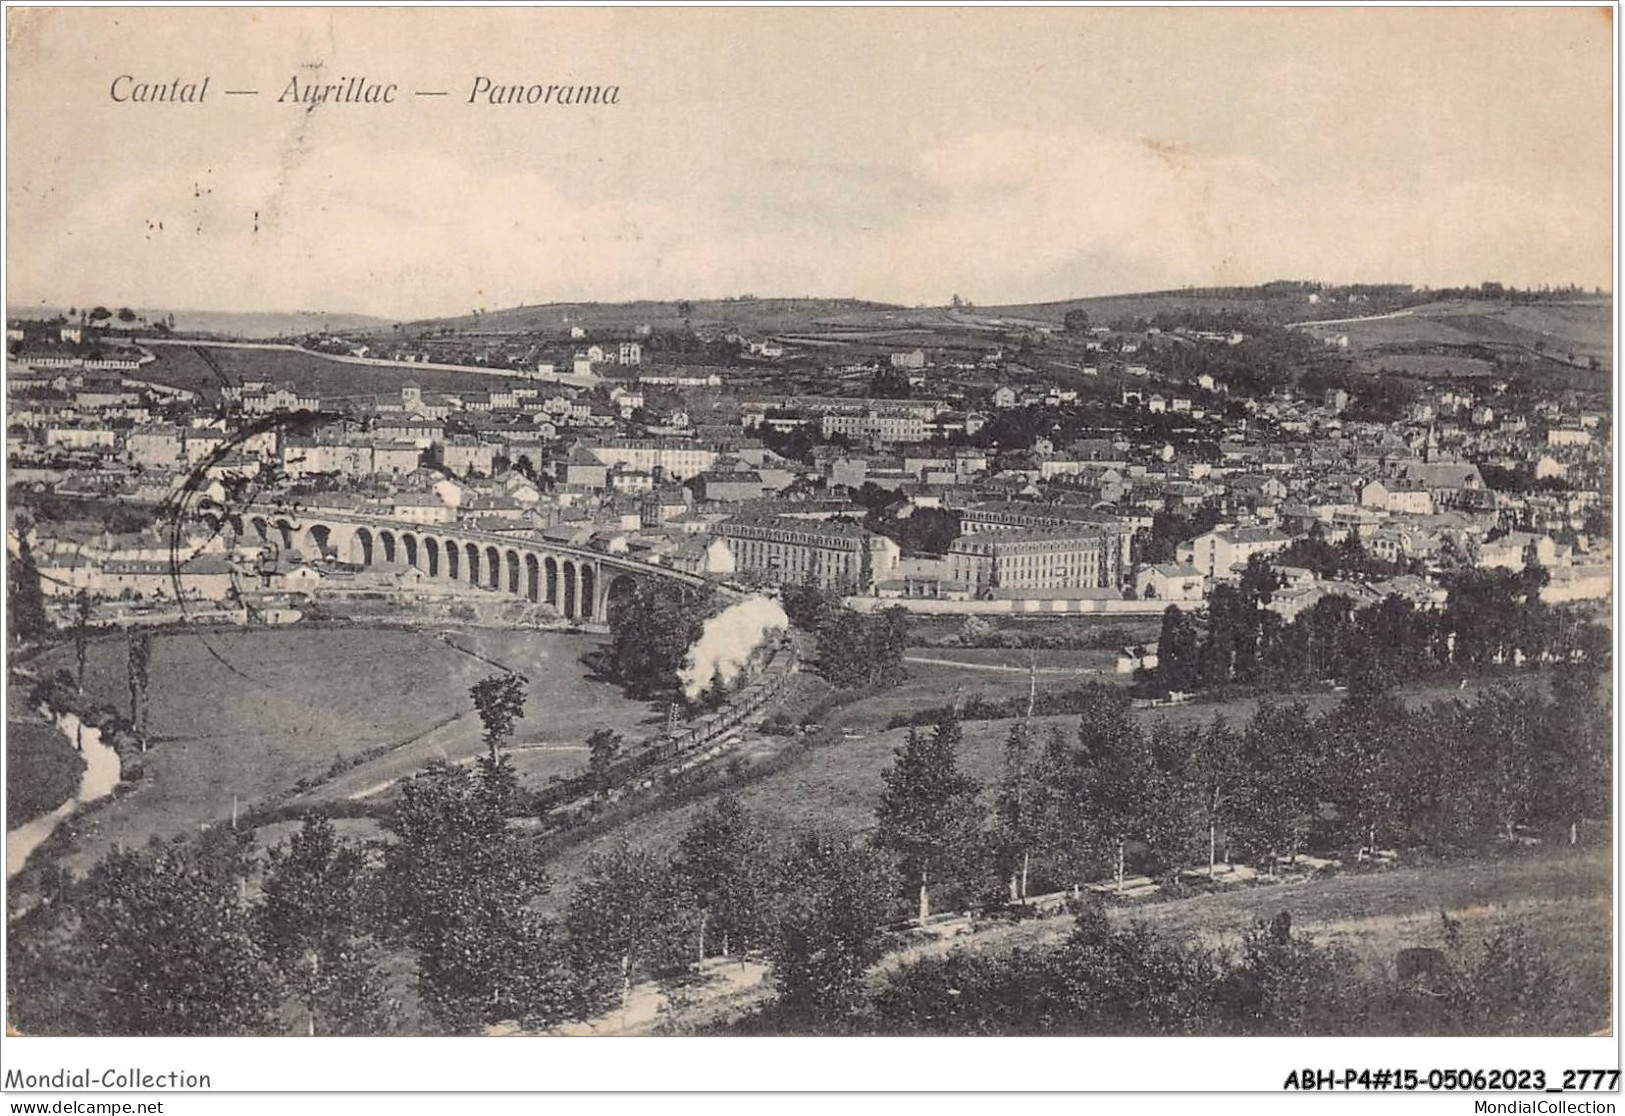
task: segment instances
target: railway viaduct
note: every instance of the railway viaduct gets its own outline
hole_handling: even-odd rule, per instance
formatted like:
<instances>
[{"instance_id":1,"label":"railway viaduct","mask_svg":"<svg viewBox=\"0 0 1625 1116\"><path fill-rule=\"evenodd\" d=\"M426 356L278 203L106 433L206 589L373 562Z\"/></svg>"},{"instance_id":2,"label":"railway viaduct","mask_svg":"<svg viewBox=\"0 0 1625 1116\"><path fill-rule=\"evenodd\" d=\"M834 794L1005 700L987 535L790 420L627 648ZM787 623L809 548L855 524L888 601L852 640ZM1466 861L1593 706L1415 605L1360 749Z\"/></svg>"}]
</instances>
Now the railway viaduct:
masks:
<instances>
[{"instance_id":1,"label":"railway viaduct","mask_svg":"<svg viewBox=\"0 0 1625 1116\"><path fill-rule=\"evenodd\" d=\"M468 529L455 524L425 524L326 510L277 509L245 514L240 525L242 533L312 557L323 557L371 568L418 569L432 581L465 584L552 605L567 619L607 623L611 610L633 593L639 580L658 579L693 590L716 584L705 577L608 553L544 540Z\"/></svg>"}]
</instances>

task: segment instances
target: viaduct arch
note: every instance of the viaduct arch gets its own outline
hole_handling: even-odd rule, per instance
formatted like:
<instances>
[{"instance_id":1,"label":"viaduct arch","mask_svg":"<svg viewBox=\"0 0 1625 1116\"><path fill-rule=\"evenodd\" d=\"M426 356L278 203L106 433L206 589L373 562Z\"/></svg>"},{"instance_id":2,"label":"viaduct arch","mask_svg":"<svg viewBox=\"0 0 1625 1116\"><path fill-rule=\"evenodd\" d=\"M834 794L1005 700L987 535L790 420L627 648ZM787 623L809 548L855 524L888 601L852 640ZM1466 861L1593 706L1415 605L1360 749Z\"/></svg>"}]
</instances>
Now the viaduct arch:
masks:
<instances>
[{"instance_id":1,"label":"viaduct arch","mask_svg":"<svg viewBox=\"0 0 1625 1116\"><path fill-rule=\"evenodd\" d=\"M462 584L553 606L566 619L604 624L630 598L640 580L660 580L692 591L716 584L702 576L576 546L462 528L454 524L420 524L355 513L293 510L255 515L243 524L244 531L270 543L303 550L309 556L341 559L365 567L416 569L433 582Z\"/></svg>"}]
</instances>

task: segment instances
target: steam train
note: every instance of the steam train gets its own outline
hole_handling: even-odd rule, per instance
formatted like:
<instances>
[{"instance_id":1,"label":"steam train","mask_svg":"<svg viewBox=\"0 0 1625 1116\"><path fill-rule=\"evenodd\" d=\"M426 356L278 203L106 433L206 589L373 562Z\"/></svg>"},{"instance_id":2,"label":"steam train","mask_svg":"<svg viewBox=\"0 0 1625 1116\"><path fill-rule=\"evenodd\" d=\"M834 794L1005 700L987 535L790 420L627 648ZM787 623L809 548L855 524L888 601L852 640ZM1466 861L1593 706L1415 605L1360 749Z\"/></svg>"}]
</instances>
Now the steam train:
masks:
<instances>
[{"instance_id":1,"label":"steam train","mask_svg":"<svg viewBox=\"0 0 1625 1116\"><path fill-rule=\"evenodd\" d=\"M629 787L660 776L668 766L707 747L723 743L778 696L794 672L798 658L793 636L784 632L768 647L749 683L731 695L716 711L682 724L673 719L666 729L652 740L611 765L606 777L610 786ZM537 794L534 809L543 814L556 809L570 810L571 805L600 791L599 777L589 773L554 782Z\"/></svg>"},{"instance_id":2,"label":"steam train","mask_svg":"<svg viewBox=\"0 0 1625 1116\"><path fill-rule=\"evenodd\" d=\"M763 663L746 686L734 693L715 711L682 724L670 723L644 754L663 760L669 760L719 740L761 712L780 692L794 669L796 653L792 637L786 633L777 638L768 651Z\"/></svg>"}]
</instances>

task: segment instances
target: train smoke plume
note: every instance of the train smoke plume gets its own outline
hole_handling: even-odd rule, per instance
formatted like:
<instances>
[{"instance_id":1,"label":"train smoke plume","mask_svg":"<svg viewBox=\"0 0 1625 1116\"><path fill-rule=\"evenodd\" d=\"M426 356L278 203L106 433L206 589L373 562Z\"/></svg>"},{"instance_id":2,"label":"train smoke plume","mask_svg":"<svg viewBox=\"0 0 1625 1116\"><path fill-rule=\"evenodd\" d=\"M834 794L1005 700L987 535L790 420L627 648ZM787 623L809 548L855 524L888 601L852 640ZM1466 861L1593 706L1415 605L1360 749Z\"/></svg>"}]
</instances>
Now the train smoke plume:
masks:
<instances>
[{"instance_id":1,"label":"train smoke plume","mask_svg":"<svg viewBox=\"0 0 1625 1116\"><path fill-rule=\"evenodd\" d=\"M719 671L725 683L733 683L753 653L771 631L787 629L790 621L778 601L764 596L754 596L729 607L705 621L700 638L689 650L679 677L686 697L693 700L701 694Z\"/></svg>"}]
</instances>

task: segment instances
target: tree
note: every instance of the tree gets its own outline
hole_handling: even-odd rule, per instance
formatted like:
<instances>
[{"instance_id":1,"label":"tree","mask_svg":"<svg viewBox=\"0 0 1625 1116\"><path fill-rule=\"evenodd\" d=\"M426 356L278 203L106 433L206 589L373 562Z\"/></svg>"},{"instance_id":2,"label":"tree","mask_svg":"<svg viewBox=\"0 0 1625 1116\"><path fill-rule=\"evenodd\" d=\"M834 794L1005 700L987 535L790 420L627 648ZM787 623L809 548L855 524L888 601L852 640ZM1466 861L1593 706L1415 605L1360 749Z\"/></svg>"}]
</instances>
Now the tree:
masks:
<instances>
[{"instance_id":1,"label":"tree","mask_svg":"<svg viewBox=\"0 0 1625 1116\"><path fill-rule=\"evenodd\" d=\"M89 628L92 611L91 601L87 592L81 588L75 598L75 611L73 631L73 646L76 665L76 684L79 692L83 694L89 639Z\"/></svg>"},{"instance_id":2,"label":"tree","mask_svg":"<svg viewBox=\"0 0 1625 1116\"><path fill-rule=\"evenodd\" d=\"M912 389L906 372L890 367L881 367L874 372L867 393L874 398L897 399L909 398Z\"/></svg>"},{"instance_id":3,"label":"tree","mask_svg":"<svg viewBox=\"0 0 1625 1116\"><path fill-rule=\"evenodd\" d=\"M1486 821L1493 819L1493 828L1509 842L1516 841L1518 828L1532 820L1538 800L1538 774L1540 759L1535 752L1538 727L1544 713L1543 703L1525 690L1498 688L1482 696L1468 713L1466 745L1481 783Z\"/></svg>"},{"instance_id":4,"label":"tree","mask_svg":"<svg viewBox=\"0 0 1625 1116\"><path fill-rule=\"evenodd\" d=\"M1447 994L1450 1010L1468 1034L1521 1035L1545 1030L1540 1019L1550 1000L1548 992L1559 975L1550 958L1530 942L1521 925L1501 929L1484 945L1476 963L1462 966L1466 971L1450 987Z\"/></svg>"},{"instance_id":5,"label":"tree","mask_svg":"<svg viewBox=\"0 0 1625 1116\"><path fill-rule=\"evenodd\" d=\"M1406 740L1414 730L1402 705L1391 694L1362 685L1354 689L1333 713L1319 719L1317 738L1327 760L1321 794L1338 803L1342 816L1356 828L1364 846L1375 853L1379 835L1394 827L1402 805L1416 781Z\"/></svg>"},{"instance_id":6,"label":"tree","mask_svg":"<svg viewBox=\"0 0 1625 1116\"><path fill-rule=\"evenodd\" d=\"M826 612L817 632L819 673L833 685L843 688L894 685L905 677L903 658L907 640L907 614L901 607L866 615L844 607L836 607Z\"/></svg>"},{"instance_id":7,"label":"tree","mask_svg":"<svg viewBox=\"0 0 1625 1116\"><path fill-rule=\"evenodd\" d=\"M671 868L702 913L698 933L697 954L706 957L708 936L724 957L762 945L772 904L773 864L767 830L757 818L745 811L736 797L725 793L711 808L697 817L682 837Z\"/></svg>"},{"instance_id":8,"label":"tree","mask_svg":"<svg viewBox=\"0 0 1625 1116\"><path fill-rule=\"evenodd\" d=\"M882 928L891 913L897 878L887 858L877 850L862 847L822 830L800 834L777 873L783 882L768 952L781 1006L790 1016L814 1021L823 1026L839 1028L858 1004L863 976L881 954Z\"/></svg>"},{"instance_id":9,"label":"tree","mask_svg":"<svg viewBox=\"0 0 1625 1116\"><path fill-rule=\"evenodd\" d=\"M122 307L117 312L117 317L119 321L127 324L135 321L137 317L133 310L127 307Z\"/></svg>"},{"instance_id":10,"label":"tree","mask_svg":"<svg viewBox=\"0 0 1625 1116\"><path fill-rule=\"evenodd\" d=\"M1082 815L1115 852L1114 871L1119 889L1125 880L1128 843L1145 836L1156 814L1157 775L1143 734L1128 712L1126 699L1100 692L1080 717L1069 790Z\"/></svg>"},{"instance_id":11,"label":"tree","mask_svg":"<svg viewBox=\"0 0 1625 1116\"><path fill-rule=\"evenodd\" d=\"M362 1035L383 1033L388 1027L389 1004L380 967L380 952L367 927L369 892L364 849L338 839L328 818L312 814L287 842L268 850L257 920L258 935L268 956L305 1011L308 1034Z\"/></svg>"},{"instance_id":12,"label":"tree","mask_svg":"<svg viewBox=\"0 0 1625 1116\"><path fill-rule=\"evenodd\" d=\"M502 745L511 737L515 724L523 717L526 695L525 679L513 673L503 673L490 676L474 684L469 691L483 726L483 739L487 746L490 759L495 760Z\"/></svg>"},{"instance_id":13,"label":"tree","mask_svg":"<svg viewBox=\"0 0 1625 1116\"><path fill-rule=\"evenodd\" d=\"M1243 938L1240 963L1226 976L1216 995L1230 1027L1243 1034L1303 1035L1336 1033L1347 1026L1351 1012L1344 1008L1346 975L1353 963L1341 953L1315 946L1309 939L1292 933L1290 916L1284 910L1268 923L1261 922Z\"/></svg>"},{"instance_id":14,"label":"tree","mask_svg":"<svg viewBox=\"0 0 1625 1116\"><path fill-rule=\"evenodd\" d=\"M780 591L780 602L792 624L806 631L816 632L832 611L841 607L838 595L813 583L783 585Z\"/></svg>"},{"instance_id":15,"label":"tree","mask_svg":"<svg viewBox=\"0 0 1625 1116\"><path fill-rule=\"evenodd\" d=\"M959 513L942 508L919 508L902 517L873 508L866 517L865 525L869 530L896 540L904 556L943 554L959 535L961 521Z\"/></svg>"},{"instance_id":16,"label":"tree","mask_svg":"<svg viewBox=\"0 0 1625 1116\"><path fill-rule=\"evenodd\" d=\"M1142 925L1113 931L1099 905L1092 905L1080 913L1064 946L1051 958L1049 967L1059 1014L1067 1032L1102 1034L1191 1034L1206 1031L1212 1014L1210 1001L1216 966L1202 949L1160 939Z\"/></svg>"},{"instance_id":17,"label":"tree","mask_svg":"<svg viewBox=\"0 0 1625 1116\"><path fill-rule=\"evenodd\" d=\"M1161 686L1169 692L1191 693L1196 689L1198 665L1199 641L1192 619L1176 605L1170 604L1164 611L1157 649L1158 657L1157 678Z\"/></svg>"},{"instance_id":18,"label":"tree","mask_svg":"<svg viewBox=\"0 0 1625 1116\"><path fill-rule=\"evenodd\" d=\"M511 738L515 724L524 716L525 680L516 674L505 673L487 677L471 686L470 693L482 723L483 737L489 751L478 760L480 776L477 784L481 794L487 797L499 812L507 813L518 795L518 779L509 757L501 752L502 745Z\"/></svg>"},{"instance_id":19,"label":"tree","mask_svg":"<svg viewBox=\"0 0 1625 1116\"><path fill-rule=\"evenodd\" d=\"M1293 858L1308 835L1317 801L1318 766L1312 750L1316 737L1303 704L1261 705L1249 722L1241 741L1241 764L1246 777L1236 805L1236 832L1243 846L1266 859L1272 875L1277 856L1284 851Z\"/></svg>"},{"instance_id":20,"label":"tree","mask_svg":"<svg viewBox=\"0 0 1625 1116\"><path fill-rule=\"evenodd\" d=\"M7 611L11 639L16 643L40 638L50 631L51 625L46 612L41 576L29 543L26 530L19 530L17 537L17 550L14 557L8 557L8 600Z\"/></svg>"},{"instance_id":21,"label":"tree","mask_svg":"<svg viewBox=\"0 0 1625 1116\"><path fill-rule=\"evenodd\" d=\"M607 795L611 785L611 768L622 747L622 738L620 734L606 727L594 731L588 738L589 768L599 795Z\"/></svg>"},{"instance_id":22,"label":"tree","mask_svg":"<svg viewBox=\"0 0 1625 1116\"><path fill-rule=\"evenodd\" d=\"M1552 699L1537 727L1541 739L1537 746L1537 800L1541 816L1566 826L1569 843L1578 843L1581 823L1589 819L1606 820L1611 814L1612 761L1610 703L1599 684L1605 669L1583 667L1556 671L1552 677Z\"/></svg>"},{"instance_id":23,"label":"tree","mask_svg":"<svg viewBox=\"0 0 1625 1116\"><path fill-rule=\"evenodd\" d=\"M1046 833L1044 753L1033 738L1031 719L1013 723L1005 745L1003 771L995 805L995 836L997 856L1006 872L1011 901L1026 903L1031 857L1043 842Z\"/></svg>"},{"instance_id":24,"label":"tree","mask_svg":"<svg viewBox=\"0 0 1625 1116\"><path fill-rule=\"evenodd\" d=\"M131 627L128 633L128 654L127 667L130 702L130 720L136 734L141 751L147 751L148 733L150 662L152 641L150 632Z\"/></svg>"},{"instance_id":25,"label":"tree","mask_svg":"<svg viewBox=\"0 0 1625 1116\"><path fill-rule=\"evenodd\" d=\"M80 957L96 969L96 1033L138 1035L238 1035L274 1033L274 1010L280 998L279 980L253 936L249 911L240 900L243 860L235 854L213 859L201 843L173 843L138 852L114 852L91 872L80 907Z\"/></svg>"},{"instance_id":26,"label":"tree","mask_svg":"<svg viewBox=\"0 0 1625 1116\"><path fill-rule=\"evenodd\" d=\"M1077 885L1109 865L1120 883L1125 877L1127 845L1147 835L1160 793L1157 772L1143 734L1129 712L1129 697L1119 688L1096 683L1077 690L1072 708L1080 713L1076 734L1053 730L1043 752L1044 771L1035 820L1044 848L1061 877Z\"/></svg>"},{"instance_id":27,"label":"tree","mask_svg":"<svg viewBox=\"0 0 1625 1116\"><path fill-rule=\"evenodd\" d=\"M918 884L919 918L923 921L930 913L929 889L933 881L962 867L971 849L980 822L976 783L958 770L957 753L963 732L956 715L949 713L928 737L912 729L895 755L894 763L883 775L885 787L877 812L876 845L897 855L904 872Z\"/></svg>"},{"instance_id":28,"label":"tree","mask_svg":"<svg viewBox=\"0 0 1625 1116\"><path fill-rule=\"evenodd\" d=\"M508 826L500 797L485 790L482 778L462 767L437 760L407 783L385 824L395 838L384 853L387 906L396 933L417 951L421 994L428 1014L448 1033L469 1033L486 1024L510 1019L547 1020L559 1018L565 1007L556 973L560 957L547 924L527 906L548 887L545 867L524 840Z\"/></svg>"},{"instance_id":29,"label":"tree","mask_svg":"<svg viewBox=\"0 0 1625 1116\"><path fill-rule=\"evenodd\" d=\"M633 696L644 700L679 688L678 675L689 649L702 633L704 619L711 612L712 596L703 594L686 598L658 582L641 583L622 607L613 611L610 618L611 640L606 660L609 672Z\"/></svg>"},{"instance_id":30,"label":"tree","mask_svg":"<svg viewBox=\"0 0 1625 1116\"><path fill-rule=\"evenodd\" d=\"M1526 629L1526 613L1539 607L1540 576L1539 572L1468 569L1455 575L1448 581L1449 595L1440 620L1440 631L1453 637L1453 656L1455 661L1477 666L1508 657L1517 646L1517 634Z\"/></svg>"},{"instance_id":31,"label":"tree","mask_svg":"<svg viewBox=\"0 0 1625 1116\"><path fill-rule=\"evenodd\" d=\"M965 647L981 647L993 636L995 629L991 622L980 616L973 614L966 616L959 627L958 642Z\"/></svg>"},{"instance_id":32,"label":"tree","mask_svg":"<svg viewBox=\"0 0 1625 1116\"><path fill-rule=\"evenodd\" d=\"M694 961L691 929L699 915L681 893L671 867L650 853L623 845L611 852L592 857L570 900L566 920L577 977L587 992L589 1005L599 1007L616 1000L624 1004L634 982L643 977L672 975L686 970Z\"/></svg>"},{"instance_id":33,"label":"tree","mask_svg":"<svg viewBox=\"0 0 1625 1116\"><path fill-rule=\"evenodd\" d=\"M113 313L104 306L97 306L90 311L88 316L91 323L98 324L110 320Z\"/></svg>"},{"instance_id":34,"label":"tree","mask_svg":"<svg viewBox=\"0 0 1625 1116\"><path fill-rule=\"evenodd\" d=\"M1215 718L1206 728L1192 728L1179 736L1180 745L1175 755L1170 758L1180 797L1204 837L1210 877L1215 874L1218 857L1217 835L1221 826L1227 829L1243 789L1240 738L1219 718Z\"/></svg>"},{"instance_id":35,"label":"tree","mask_svg":"<svg viewBox=\"0 0 1625 1116\"><path fill-rule=\"evenodd\" d=\"M1081 333L1086 332L1090 329L1091 323L1088 313L1081 309L1074 309L1066 312L1063 318L1063 325L1065 330L1070 333Z\"/></svg>"},{"instance_id":36,"label":"tree","mask_svg":"<svg viewBox=\"0 0 1625 1116\"><path fill-rule=\"evenodd\" d=\"M903 664L909 635L909 619L907 611L901 607L895 606L882 610L872 618L868 628L868 636L863 649L870 662L871 680L886 685L893 685L904 680L906 669Z\"/></svg>"}]
</instances>

